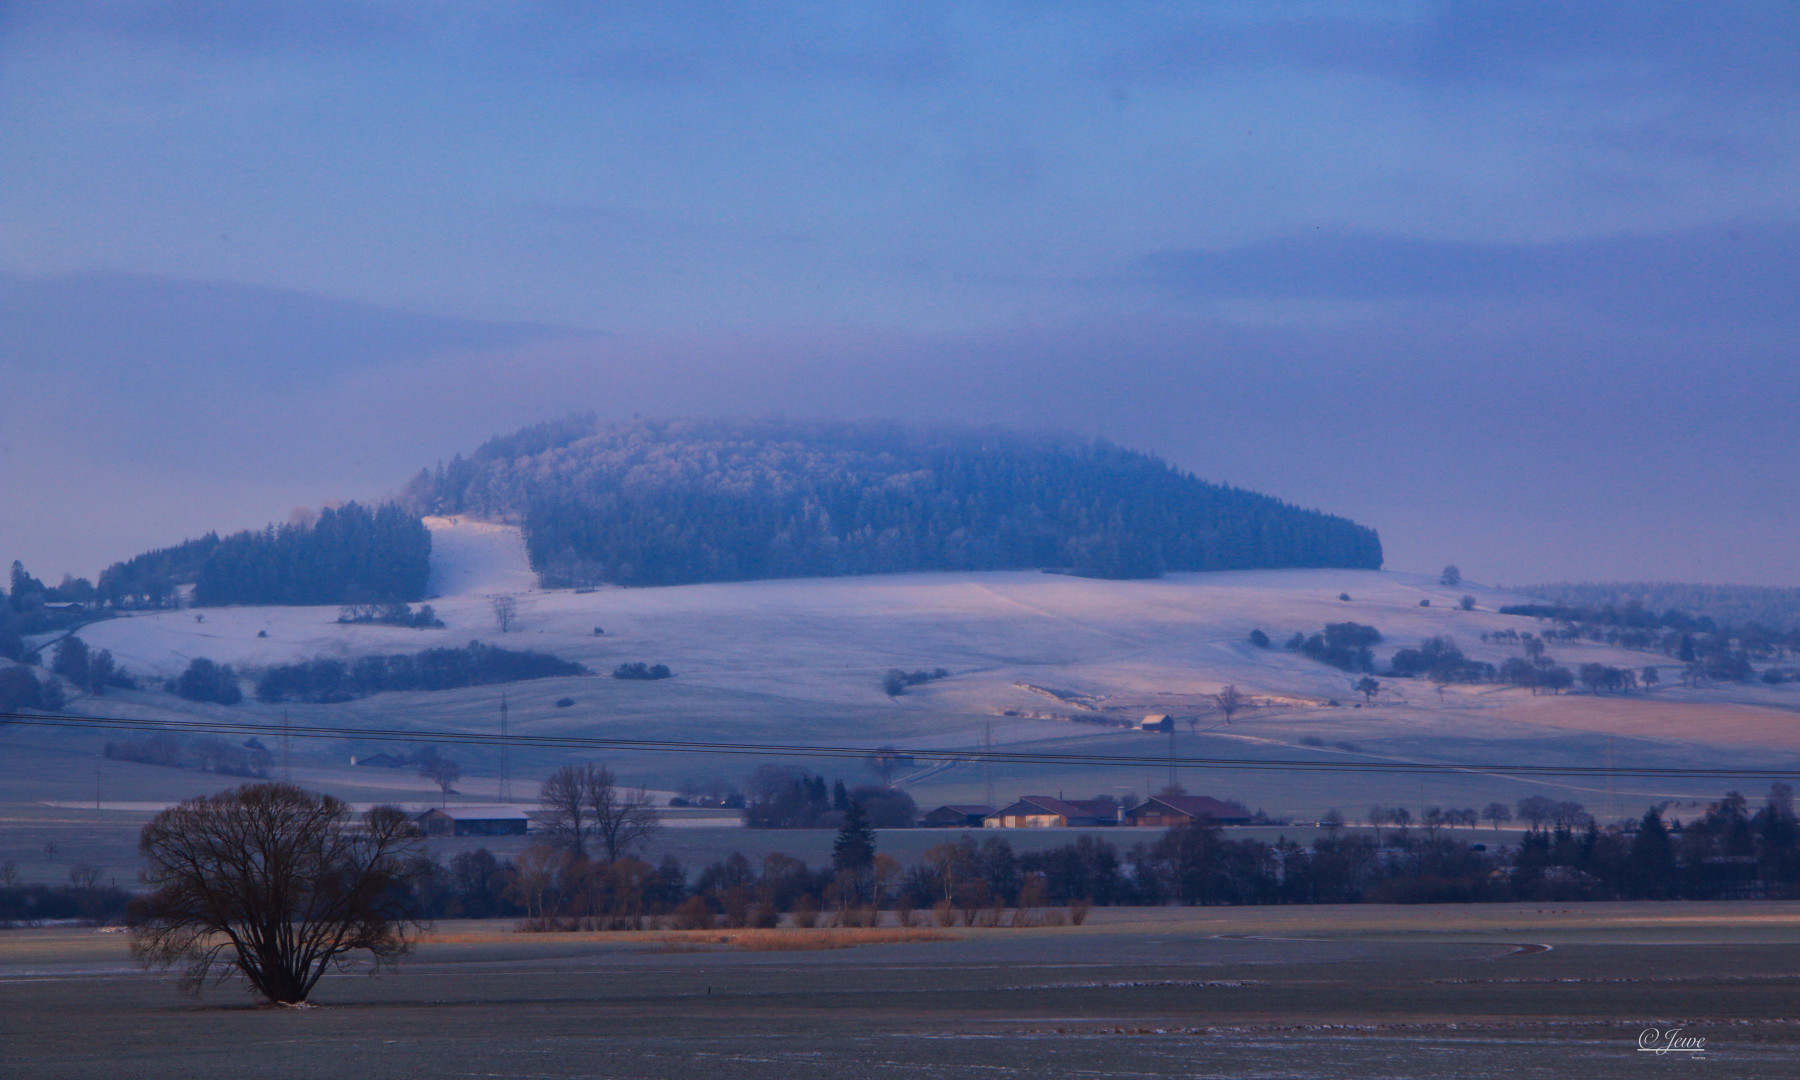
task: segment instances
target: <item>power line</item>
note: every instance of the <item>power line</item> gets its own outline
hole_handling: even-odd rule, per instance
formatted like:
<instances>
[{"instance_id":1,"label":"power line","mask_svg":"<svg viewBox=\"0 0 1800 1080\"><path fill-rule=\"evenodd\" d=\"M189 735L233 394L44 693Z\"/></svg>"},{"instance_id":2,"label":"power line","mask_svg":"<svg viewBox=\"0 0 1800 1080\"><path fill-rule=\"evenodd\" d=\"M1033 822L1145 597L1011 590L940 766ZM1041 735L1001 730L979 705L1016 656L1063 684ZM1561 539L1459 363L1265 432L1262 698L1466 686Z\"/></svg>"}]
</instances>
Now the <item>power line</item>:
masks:
<instances>
[{"instance_id":1,"label":"power line","mask_svg":"<svg viewBox=\"0 0 1800 1080\"><path fill-rule=\"evenodd\" d=\"M502 803L512 803L509 748L509 717L507 697L503 690L500 705L500 746L499 753L500 763L499 798Z\"/></svg>"},{"instance_id":2,"label":"power line","mask_svg":"<svg viewBox=\"0 0 1800 1080\"><path fill-rule=\"evenodd\" d=\"M1608 776L1608 766L1549 765L1502 763L1450 763L1174 757L961 749L957 750L908 750L914 758L967 762L1167 768L1173 763L1185 767L1231 771L1377 772L1433 774L1511 774L1565 776ZM822 745L771 744L689 740L529 736L512 733L506 743L541 748L860 759L882 752L881 748ZM82 729L148 730L226 735L267 735L269 726L245 721L163 720L0 712L0 720L30 726ZM496 745L501 737L494 733L323 726L292 730L292 737L394 742ZM1800 774L1800 760L1785 767L1745 768L1661 767L1613 767L1609 772L1641 777L1741 779L1790 778Z\"/></svg>"}]
</instances>

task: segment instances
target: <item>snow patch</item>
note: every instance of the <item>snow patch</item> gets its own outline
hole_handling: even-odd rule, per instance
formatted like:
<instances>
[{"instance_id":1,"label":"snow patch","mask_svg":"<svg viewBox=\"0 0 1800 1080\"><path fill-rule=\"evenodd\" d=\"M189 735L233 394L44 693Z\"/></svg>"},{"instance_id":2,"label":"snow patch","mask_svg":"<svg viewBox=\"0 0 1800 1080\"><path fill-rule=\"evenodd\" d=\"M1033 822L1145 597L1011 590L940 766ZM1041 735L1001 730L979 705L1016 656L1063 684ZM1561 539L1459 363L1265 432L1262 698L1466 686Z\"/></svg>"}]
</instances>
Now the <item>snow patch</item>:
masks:
<instances>
[{"instance_id":1,"label":"snow patch","mask_svg":"<svg viewBox=\"0 0 1800 1080\"><path fill-rule=\"evenodd\" d=\"M432 538L428 593L438 597L527 593L537 588L536 575L531 571L521 529L517 526L481 521L459 515L446 517L428 516L422 519Z\"/></svg>"}]
</instances>

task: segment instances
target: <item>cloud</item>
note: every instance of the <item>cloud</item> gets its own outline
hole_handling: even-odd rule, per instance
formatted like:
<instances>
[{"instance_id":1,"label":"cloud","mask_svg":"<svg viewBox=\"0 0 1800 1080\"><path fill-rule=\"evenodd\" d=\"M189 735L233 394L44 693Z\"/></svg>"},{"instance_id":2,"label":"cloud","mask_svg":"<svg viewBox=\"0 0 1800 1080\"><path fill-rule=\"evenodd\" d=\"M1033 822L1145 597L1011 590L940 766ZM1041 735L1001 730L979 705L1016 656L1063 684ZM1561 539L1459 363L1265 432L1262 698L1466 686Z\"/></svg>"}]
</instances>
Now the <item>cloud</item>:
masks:
<instances>
[{"instance_id":1,"label":"cloud","mask_svg":"<svg viewBox=\"0 0 1800 1080\"><path fill-rule=\"evenodd\" d=\"M1538 244L1432 240L1378 233L1316 232L1215 251L1171 250L1146 255L1128 278L1187 297L1380 301L1554 301L1619 317L1695 326L1756 324L1790 326L1800 318L1800 228L1784 224L1746 222L1661 235L1600 237Z\"/></svg>"}]
</instances>

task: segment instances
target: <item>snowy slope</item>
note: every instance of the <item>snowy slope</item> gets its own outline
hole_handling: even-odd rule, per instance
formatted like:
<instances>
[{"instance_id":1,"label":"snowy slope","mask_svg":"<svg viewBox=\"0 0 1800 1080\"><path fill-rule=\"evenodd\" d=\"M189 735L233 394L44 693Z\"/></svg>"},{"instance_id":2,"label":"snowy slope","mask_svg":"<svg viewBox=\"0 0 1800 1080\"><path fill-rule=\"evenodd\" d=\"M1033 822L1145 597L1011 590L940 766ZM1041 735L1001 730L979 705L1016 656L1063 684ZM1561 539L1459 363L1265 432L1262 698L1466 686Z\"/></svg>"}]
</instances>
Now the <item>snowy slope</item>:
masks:
<instances>
[{"instance_id":1,"label":"snowy slope","mask_svg":"<svg viewBox=\"0 0 1800 1080\"><path fill-rule=\"evenodd\" d=\"M432 556L428 592L437 596L524 593L536 588L536 577L529 568L524 541L518 527L477 521L460 516L423 518L432 538Z\"/></svg>"},{"instance_id":2,"label":"snowy slope","mask_svg":"<svg viewBox=\"0 0 1800 1080\"><path fill-rule=\"evenodd\" d=\"M95 624L82 632L91 646L110 649L129 668L171 677L197 655L247 668L323 655L345 658L481 640L548 651L605 670L625 660L668 663L689 683L817 701L987 711L1071 711L1053 699L1017 683L1074 691L1111 704L1210 694L1229 682L1248 692L1320 701L1349 696L1344 674L1279 649L1257 649L1246 638L1257 627L1279 642L1297 630L1315 631L1327 621L1350 619L1377 625L1395 648L1433 634L1451 634L1471 653L1498 660L1507 652L1479 644L1480 632L1523 623L1491 612L1510 596L1470 585L1446 590L1427 577L1373 571L1297 570L1174 575L1157 581L1105 581L1029 572L949 573L753 582L585 592L536 590L517 528L461 519L432 518L434 605L448 626L430 631L336 624L336 608L245 607L157 613ZM950 668L957 677L920 687L891 703L879 689L880 674L890 668ZM519 629L503 636L496 629L491 600L502 593L516 597ZM1454 610L1463 592L1474 594L1484 611Z\"/></svg>"}]
</instances>

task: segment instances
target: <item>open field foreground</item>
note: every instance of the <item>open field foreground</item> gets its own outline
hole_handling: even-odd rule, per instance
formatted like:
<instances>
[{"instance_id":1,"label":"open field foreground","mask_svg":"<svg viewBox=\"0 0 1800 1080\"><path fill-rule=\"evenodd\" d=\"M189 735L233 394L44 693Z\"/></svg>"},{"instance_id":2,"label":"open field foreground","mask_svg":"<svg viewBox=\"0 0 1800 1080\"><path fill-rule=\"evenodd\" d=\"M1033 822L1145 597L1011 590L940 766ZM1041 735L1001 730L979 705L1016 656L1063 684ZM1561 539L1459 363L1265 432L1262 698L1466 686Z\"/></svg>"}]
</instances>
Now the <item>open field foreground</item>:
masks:
<instances>
[{"instance_id":1,"label":"open field foreground","mask_svg":"<svg viewBox=\"0 0 1800 1080\"><path fill-rule=\"evenodd\" d=\"M124 935L52 929L0 933L0 1076L41 1078L308 1077L948 1077L1495 1077L1683 1075L1800 1076L1800 908L1781 903L1638 904L1096 910L1081 928L929 931L921 941L795 952L718 945L719 933L524 935L501 923L445 923L394 973L328 978L308 1010L258 1008L231 986L186 998L171 978L132 969ZM1657 1056L1636 1049L1645 1027L1704 1039L1704 1053Z\"/></svg>"}]
</instances>

